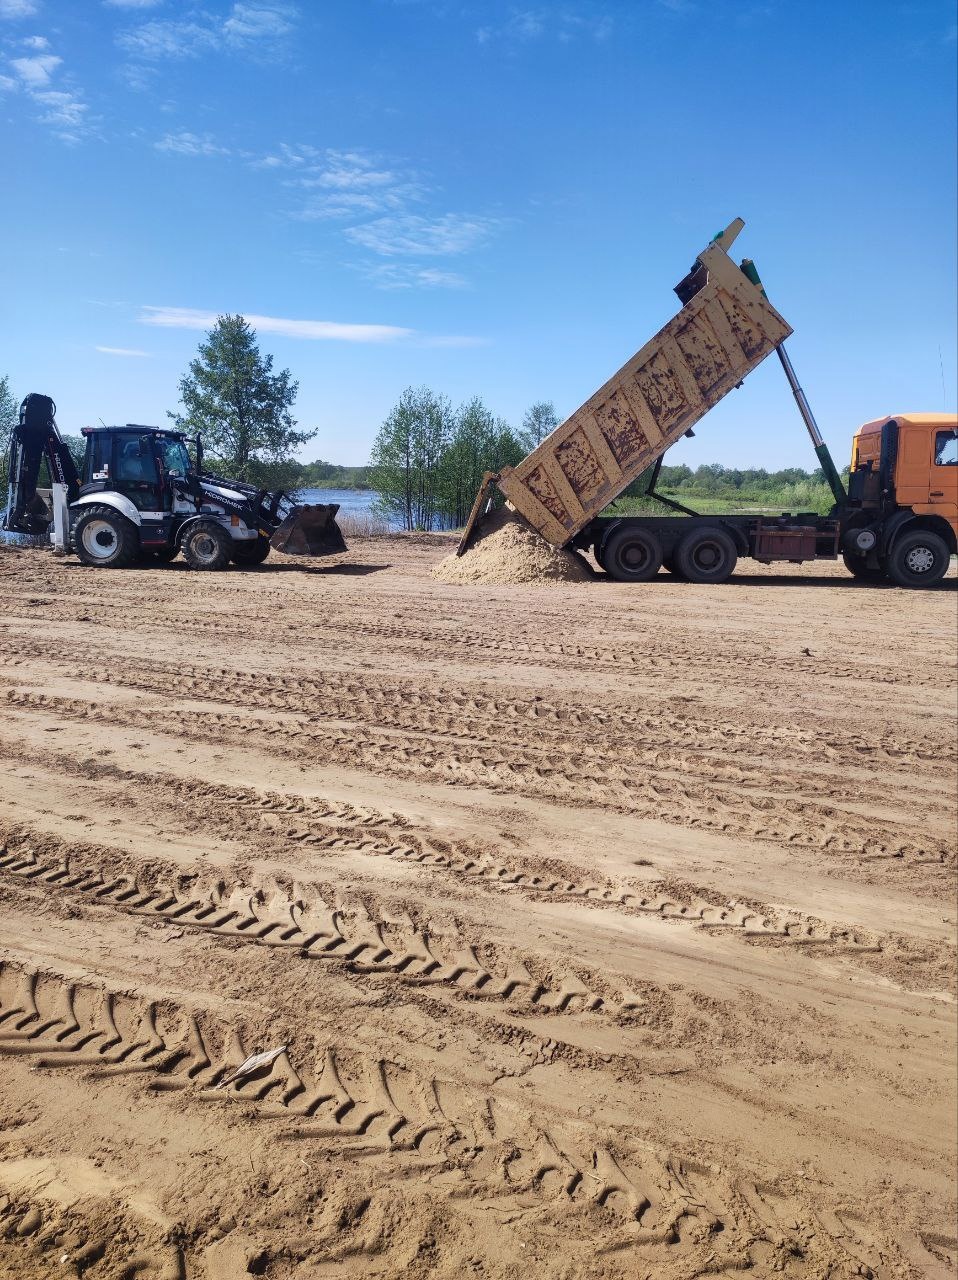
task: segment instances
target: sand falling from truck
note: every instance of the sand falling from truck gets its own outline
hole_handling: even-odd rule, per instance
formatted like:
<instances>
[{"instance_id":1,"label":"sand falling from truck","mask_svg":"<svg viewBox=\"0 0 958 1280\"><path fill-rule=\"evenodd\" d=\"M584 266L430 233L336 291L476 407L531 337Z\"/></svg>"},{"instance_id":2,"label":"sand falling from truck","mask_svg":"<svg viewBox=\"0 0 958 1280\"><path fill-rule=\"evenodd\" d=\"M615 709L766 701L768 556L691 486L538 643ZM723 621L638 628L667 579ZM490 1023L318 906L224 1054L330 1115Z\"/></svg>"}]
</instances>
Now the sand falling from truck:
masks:
<instances>
[{"instance_id":1,"label":"sand falling from truck","mask_svg":"<svg viewBox=\"0 0 958 1280\"><path fill-rule=\"evenodd\" d=\"M442 582L453 585L483 584L494 585L526 584L557 585L590 581L595 576L588 562L575 551L554 547L543 538L520 516L506 506L486 516L464 556L449 555L433 569L433 576Z\"/></svg>"}]
</instances>

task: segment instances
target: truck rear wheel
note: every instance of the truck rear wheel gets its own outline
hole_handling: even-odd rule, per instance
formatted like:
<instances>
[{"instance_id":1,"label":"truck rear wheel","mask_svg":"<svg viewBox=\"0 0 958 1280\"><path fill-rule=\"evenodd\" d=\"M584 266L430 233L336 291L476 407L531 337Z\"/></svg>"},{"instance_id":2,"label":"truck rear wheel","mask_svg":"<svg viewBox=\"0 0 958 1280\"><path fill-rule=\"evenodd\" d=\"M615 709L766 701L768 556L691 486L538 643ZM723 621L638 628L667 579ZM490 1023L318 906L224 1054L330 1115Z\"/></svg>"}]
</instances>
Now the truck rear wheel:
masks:
<instances>
[{"instance_id":1,"label":"truck rear wheel","mask_svg":"<svg viewBox=\"0 0 958 1280\"><path fill-rule=\"evenodd\" d=\"M231 557L233 540L222 526L212 521L202 521L190 527L182 539L181 548L185 559L192 570L215 571L225 569L229 564Z\"/></svg>"},{"instance_id":2,"label":"truck rear wheel","mask_svg":"<svg viewBox=\"0 0 958 1280\"><path fill-rule=\"evenodd\" d=\"M894 545L888 557L888 575L897 585L910 588L931 587L941 581L948 570L950 559L950 552L943 538L932 532L920 529L904 533Z\"/></svg>"},{"instance_id":3,"label":"truck rear wheel","mask_svg":"<svg viewBox=\"0 0 958 1280\"><path fill-rule=\"evenodd\" d=\"M733 539L723 530L717 527L701 527L692 530L683 537L674 553L674 563L679 575L694 583L723 583L732 575L737 563L738 553Z\"/></svg>"},{"instance_id":4,"label":"truck rear wheel","mask_svg":"<svg viewBox=\"0 0 958 1280\"><path fill-rule=\"evenodd\" d=\"M642 528L626 526L613 531L603 544L600 553L602 566L611 577L623 582L646 582L656 576L662 564L663 550L658 538L652 533Z\"/></svg>"},{"instance_id":5,"label":"truck rear wheel","mask_svg":"<svg viewBox=\"0 0 958 1280\"><path fill-rule=\"evenodd\" d=\"M77 556L85 564L100 567L120 568L130 566L136 558L140 548L139 535L134 525L118 511L106 505L91 505L85 509L76 522L73 533L74 544Z\"/></svg>"}]
</instances>

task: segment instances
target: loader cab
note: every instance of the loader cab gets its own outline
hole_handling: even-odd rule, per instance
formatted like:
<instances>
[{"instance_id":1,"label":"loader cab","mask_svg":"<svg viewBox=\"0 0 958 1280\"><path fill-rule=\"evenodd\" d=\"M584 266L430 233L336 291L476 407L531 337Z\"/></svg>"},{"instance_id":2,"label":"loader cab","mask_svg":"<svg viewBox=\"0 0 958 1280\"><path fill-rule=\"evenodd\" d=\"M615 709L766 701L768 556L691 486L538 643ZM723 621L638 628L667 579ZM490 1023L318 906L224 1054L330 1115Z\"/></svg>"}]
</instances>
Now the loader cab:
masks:
<instances>
[{"instance_id":1,"label":"loader cab","mask_svg":"<svg viewBox=\"0 0 958 1280\"><path fill-rule=\"evenodd\" d=\"M174 501L174 479L188 479L193 470L185 439L180 433L166 432L134 424L121 427L85 428L86 448L82 477L81 493L85 495L99 491L117 492L128 498L141 512L166 512L172 509Z\"/></svg>"}]
</instances>

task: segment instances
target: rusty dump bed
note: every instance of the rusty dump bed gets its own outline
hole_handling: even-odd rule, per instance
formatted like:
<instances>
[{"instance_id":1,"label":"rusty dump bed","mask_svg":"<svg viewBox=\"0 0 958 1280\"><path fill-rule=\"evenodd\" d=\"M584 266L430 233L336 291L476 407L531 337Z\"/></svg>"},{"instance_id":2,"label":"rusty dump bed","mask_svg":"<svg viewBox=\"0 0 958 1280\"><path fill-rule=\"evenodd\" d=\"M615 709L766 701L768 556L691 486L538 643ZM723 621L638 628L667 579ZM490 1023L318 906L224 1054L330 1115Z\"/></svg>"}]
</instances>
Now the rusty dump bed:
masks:
<instances>
[{"instance_id":1,"label":"rusty dump bed","mask_svg":"<svg viewBox=\"0 0 958 1280\"><path fill-rule=\"evenodd\" d=\"M793 331L728 254L727 248L743 224L738 220L698 257L695 269L677 290L686 301L680 312L587 401L513 469L502 471L497 485L513 506L552 544L562 547L786 338Z\"/></svg>"}]
</instances>

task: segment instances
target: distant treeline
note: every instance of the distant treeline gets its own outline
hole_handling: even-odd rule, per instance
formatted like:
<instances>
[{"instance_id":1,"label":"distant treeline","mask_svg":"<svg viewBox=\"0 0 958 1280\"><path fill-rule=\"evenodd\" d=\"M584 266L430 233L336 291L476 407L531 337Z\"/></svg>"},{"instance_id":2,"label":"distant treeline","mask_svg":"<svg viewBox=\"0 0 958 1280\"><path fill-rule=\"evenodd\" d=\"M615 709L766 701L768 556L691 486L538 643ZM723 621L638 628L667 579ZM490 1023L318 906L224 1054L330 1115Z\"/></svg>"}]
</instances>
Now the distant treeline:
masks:
<instances>
[{"instance_id":1,"label":"distant treeline","mask_svg":"<svg viewBox=\"0 0 958 1280\"><path fill-rule=\"evenodd\" d=\"M296 464L296 474L290 478L289 488L320 488L368 490L372 488L371 478L372 468L367 466L344 466L319 460L303 464Z\"/></svg>"},{"instance_id":2,"label":"distant treeline","mask_svg":"<svg viewBox=\"0 0 958 1280\"><path fill-rule=\"evenodd\" d=\"M657 491L693 508L700 504L712 510L755 507L827 513L835 501L820 468L809 470L793 467L771 472L763 468L730 468L717 463L699 465L695 470L686 465L662 465L656 485ZM628 487L617 504L618 511L645 509L650 501L642 497L646 492L652 475L649 470ZM847 481L847 467L842 476Z\"/></svg>"}]
</instances>

